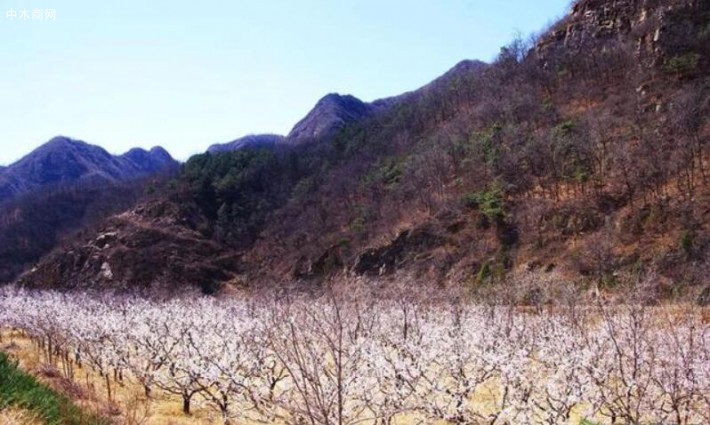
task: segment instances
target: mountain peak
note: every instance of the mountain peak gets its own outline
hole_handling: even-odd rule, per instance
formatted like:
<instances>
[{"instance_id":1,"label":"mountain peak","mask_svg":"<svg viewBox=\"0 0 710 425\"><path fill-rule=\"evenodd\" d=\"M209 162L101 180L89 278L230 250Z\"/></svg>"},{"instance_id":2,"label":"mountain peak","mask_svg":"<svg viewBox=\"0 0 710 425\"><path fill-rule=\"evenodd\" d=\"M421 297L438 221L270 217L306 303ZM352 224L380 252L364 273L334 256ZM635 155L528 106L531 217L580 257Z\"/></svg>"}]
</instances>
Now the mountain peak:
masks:
<instances>
[{"instance_id":1,"label":"mountain peak","mask_svg":"<svg viewBox=\"0 0 710 425\"><path fill-rule=\"evenodd\" d=\"M51 145L68 144L72 144L79 143L80 141L72 138L61 135L57 135L45 143L45 145Z\"/></svg>"},{"instance_id":2,"label":"mountain peak","mask_svg":"<svg viewBox=\"0 0 710 425\"><path fill-rule=\"evenodd\" d=\"M172 157L166 149L165 149L161 146L155 146L150 149L149 153L154 156L157 157L163 157L172 159Z\"/></svg>"},{"instance_id":3,"label":"mountain peak","mask_svg":"<svg viewBox=\"0 0 710 425\"><path fill-rule=\"evenodd\" d=\"M92 146L83 141L60 135L54 137L47 142L36 149L33 153L39 151L46 149L57 149L82 147L83 148Z\"/></svg>"},{"instance_id":4,"label":"mountain peak","mask_svg":"<svg viewBox=\"0 0 710 425\"><path fill-rule=\"evenodd\" d=\"M142 148L134 148L117 158L120 159L124 159L130 162L133 167L140 173L157 173L164 169L170 169L175 167L177 163L167 151L161 147L154 147L149 151Z\"/></svg>"},{"instance_id":5,"label":"mountain peak","mask_svg":"<svg viewBox=\"0 0 710 425\"><path fill-rule=\"evenodd\" d=\"M290 142L296 143L332 135L348 123L360 120L370 115L373 111L373 106L364 102L352 95L343 95L336 93L330 93L320 99L306 117L297 123L287 137Z\"/></svg>"},{"instance_id":6,"label":"mountain peak","mask_svg":"<svg viewBox=\"0 0 710 425\"><path fill-rule=\"evenodd\" d=\"M470 60L466 59L459 62L453 67L445 74L457 74L465 72L476 72L485 68L489 65L479 60Z\"/></svg>"},{"instance_id":7,"label":"mountain peak","mask_svg":"<svg viewBox=\"0 0 710 425\"><path fill-rule=\"evenodd\" d=\"M329 93L322 97L316 104L323 104L331 102L340 103L350 102L355 101L360 101L355 96L348 94L342 94L333 92L335 93Z\"/></svg>"},{"instance_id":8,"label":"mountain peak","mask_svg":"<svg viewBox=\"0 0 710 425\"><path fill-rule=\"evenodd\" d=\"M349 94L329 93L321 98L316 104L316 108L325 106L330 105L334 105L342 107L346 107L354 106L358 107L365 104L361 100L354 96Z\"/></svg>"}]
</instances>

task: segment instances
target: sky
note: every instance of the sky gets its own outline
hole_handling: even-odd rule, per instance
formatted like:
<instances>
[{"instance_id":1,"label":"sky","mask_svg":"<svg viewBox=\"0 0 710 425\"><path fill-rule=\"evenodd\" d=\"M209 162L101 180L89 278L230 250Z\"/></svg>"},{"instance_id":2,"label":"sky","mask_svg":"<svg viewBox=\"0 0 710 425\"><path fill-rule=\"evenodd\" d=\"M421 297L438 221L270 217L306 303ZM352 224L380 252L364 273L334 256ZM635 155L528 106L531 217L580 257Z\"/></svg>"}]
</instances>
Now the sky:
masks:
<instances>
[{"instance_id":1,"label":"sky","mask_svg":"<svg viewBox=\"0 0 710 425\"><path fill-rule=\"evenodd\" d=\"M396 95L423 86L464 59L491 61L516 32L530 35L566 14L571 0L223 0L186 1L182 0L0 0L0 166L9 164L55 136L64 135L104 147L115 155L136 147L163 146L181 161L215 143L224 143L248 134L269 133L285 134L327 93L351 94L366 101Z\"/></svg>"}]
</instances>

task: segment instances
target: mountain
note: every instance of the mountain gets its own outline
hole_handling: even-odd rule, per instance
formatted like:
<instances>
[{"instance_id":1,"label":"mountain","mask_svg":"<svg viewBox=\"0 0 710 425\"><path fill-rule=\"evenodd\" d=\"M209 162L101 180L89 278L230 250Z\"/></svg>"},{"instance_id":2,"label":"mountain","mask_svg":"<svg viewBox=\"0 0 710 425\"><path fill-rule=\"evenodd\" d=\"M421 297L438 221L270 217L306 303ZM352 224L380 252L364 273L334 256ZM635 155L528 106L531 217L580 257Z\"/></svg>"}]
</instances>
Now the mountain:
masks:
<instances>
[{"instance_id":1,"label":"mountain","mask_svg":"<svg viewBox=\"0 0 710 425\"><path fill-rule=\"evenodd\" d=\"M128 181L149 176L156 173L175 170L179 165L164 149L157 147L150 150L134 149L121 156L113 156L100 147L64 137L55 137L15 163L8 166L0 176L0 203L33 190L58 185L101 182L109 184Z\"/></svg>"},{"instance_id":2,"label":"mountain","mask_svg":"<svg viewBox=\"0 0 710 425\"><path fill-rule=\"evenodd\" d=\"M396 96L376 100L370 103L366 103L351 95L341 95L334 92L321 98L305 117L296 124L286 137L272 134L254 135L249 135L224 144L215 144L209 147L207 151L213 154L234 151L249 147L257 147L270 148L283 144L297 145L308 141L323 140L331 138L348 125L354 124L383 113L392 108L403 103L420 99L438 87L456 85L459 81L482 71L487 66L484 62L464 59L443 75L425 86L413 91Z\"/></svg>"},{"instance_id":3,"label":"mountain","mask_svg":"<svg viewBox=\"0 0 710 425\"><path fill-rule=\"evenodd\" d=\"M306 142L330 138L348 124L358 122L389 106L395 102L388 100L377 101L372 104L365 103L353 96L331 93L319 100L303 119L296 124L287 136L269 134L257 135L249 135L224 144L216 144L209 147L208 152L213 154L234 151L246 148L272 148L278 145L297 145Z\"/></svg>"},{"instance_id":4,"label":"mountain","mask_svg":"<svg viewBox=\"0 0 710 425\"><path fill-rule=\"evenodd\" d=\"M118 157L119 161L125 162L124 168L128 171L128 179L140 176L158 173L168 170L173 170L177 168L178 164L164 148L160 147L152 147L149 151L139 148L133 148L126 153ZM120 180L125 180L125 177Z\"/></svg>"},{"instance_id":5,"label":"mountain","mask_svg":"<svg viewBox=\"0 0 710 425\"><path fill-rule=\"evenodd\" d=\"M165 149L157 147L150 150L133 149L121 156L112 156L103 149L83 142L58 136L0 172L0 282L9 282L40 258L79 231L88 231L108 217L132 207L141 199L145 198L148 187L157 188L178 171L178 164Z\"/></svg>"},{"instance_id":6,"label":"mountain","mask_svg":"<svg viewBox=\"0 0 710 425\"><path fill-rule=\"evenodd\" d=\"M514 39L491 64L465 61L420 90L366 104L351 96L327 95L292 131L282 149L245 148L217 155L197 155L188 161L170 188L99 224L98 229L75 238L42 260L18 282L30 287L68 287L128 288L132 286L198 287L209 292L230 286L269 287L294 282L312 286L350 277L466 286L475 295L494 293L497 301L560 302L561 297L620 292L625 287L639 285L658 298L700 299L697 294L710 290L710 180L707 168L710 134L710 33L707 28L710 4L693 0L587 0L576 2L571 13L544 32L533 45Z\"/></svg>"},{"instance_id":7,"label":"mountain","mask_svg":"<svg viewBox=\"0 0 710 425\"><path fill-rule=\"evenodd\" d=\"M289 143L296 144L306 141L329 137L333 135L347 124L353 122L359 121L373 114L376 108L369 104L365 103L353 96L331 93L320 99L312 110L300 121L295 125L287 137Z\"/></svg>"},{"instance_id":8,"label":"mountain","mask_svg":"<svg viewBox=\"0 0 710 425\"><path fill-rule=\"evenodd\" d=\"M271 148L284 141L285 139L283 136L270 134L265 134L263 135L249 135L224 144L214 144L208 148L208 152L213 154L234 151L249 147L266 147Z\"/></svg>"}]
</instances>

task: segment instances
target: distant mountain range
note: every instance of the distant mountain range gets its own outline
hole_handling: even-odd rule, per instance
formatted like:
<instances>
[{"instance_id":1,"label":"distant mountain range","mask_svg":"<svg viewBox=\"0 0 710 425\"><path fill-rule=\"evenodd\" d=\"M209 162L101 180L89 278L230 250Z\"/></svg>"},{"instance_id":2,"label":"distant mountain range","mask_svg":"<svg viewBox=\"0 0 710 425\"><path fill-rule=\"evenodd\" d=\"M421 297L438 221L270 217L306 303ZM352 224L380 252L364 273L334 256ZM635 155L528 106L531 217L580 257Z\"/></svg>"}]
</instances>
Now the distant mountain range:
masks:
<instances>
[{"instance_id":1,"label":"distant mountain range","mask_svg":"<svg viewBox=\"0 0 710 425\"><path fill-rule=\"evenodd\" d=\"M0 203L32 191L58 185L91 184L97 183L110 184L125 182L176 169L179 165L164 148L156 147L148 151L136 148L122 155L116 156L110 154L102 148L85 142L64 137L55 137L18 161L3 169L0 175Z\"/></svg>"}]
</instances>

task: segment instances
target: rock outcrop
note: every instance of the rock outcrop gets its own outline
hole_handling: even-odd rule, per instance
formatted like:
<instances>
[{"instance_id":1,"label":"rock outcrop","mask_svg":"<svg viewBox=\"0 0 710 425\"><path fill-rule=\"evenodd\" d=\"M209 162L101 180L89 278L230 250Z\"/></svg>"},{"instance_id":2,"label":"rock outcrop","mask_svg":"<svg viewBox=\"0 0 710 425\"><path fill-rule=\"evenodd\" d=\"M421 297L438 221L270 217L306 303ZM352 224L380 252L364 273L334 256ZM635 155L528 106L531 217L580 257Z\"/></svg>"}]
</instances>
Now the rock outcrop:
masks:
<instances>
[{"instance_id":1,"label":"rock outcrop","mask_svg":"<svg viewBox=\"0 0 710 425\"><path fill-rule=\"evenodd\" d=\"M707 50L710 39L710 30L707 23L710 18L710 5L707 1L697 0L678 0L668 1L646 0L581 0L574 4L571 14L551 28L537 46L537 50L544 55L559 49L573 49L598 48L605 43L616 41L627 43L634 49L640 64L646 66L655 66L677 57L693 52L701 54L698 50Z\"/></svg>"},{"instance_id":2,"label":"rock outcrop","mask_svg":"<svg viewBox=\"0 0 710 425\"><path fill-rule=\"evenodd\" d=\"M238 256L218 243L205 237L191 226L189 217L176 205L167 200L145 204L125 213L110 218L92 238L77 241L67 249L50 254L35 267L20 277L19 284L34 288L90 289L95 288L118 290L155 289L165 291L194 288L198 288L207 293L216 292L226 282L232 281L240 270L240 262Z\"/></svg>"}]
</instances>

